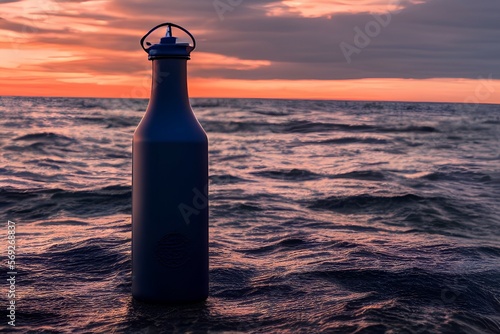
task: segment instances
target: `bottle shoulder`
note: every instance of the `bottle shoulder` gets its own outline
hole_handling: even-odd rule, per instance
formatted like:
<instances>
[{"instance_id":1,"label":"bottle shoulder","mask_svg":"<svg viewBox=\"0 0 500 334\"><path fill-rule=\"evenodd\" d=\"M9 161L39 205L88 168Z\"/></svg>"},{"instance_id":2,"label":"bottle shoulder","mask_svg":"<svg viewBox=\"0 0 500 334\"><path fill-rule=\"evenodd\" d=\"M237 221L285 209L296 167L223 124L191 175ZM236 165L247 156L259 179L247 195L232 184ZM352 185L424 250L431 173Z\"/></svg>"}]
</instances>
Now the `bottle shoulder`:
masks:
<instances>
[{"instance_id":1,"label":"bottle shoulder","mask_svg":"<svg viewBox=\"0 0 500 334\"><path fill-rule=\"evenodd\" d=\"M174 112L163 112L148 109L134 132L134 141L171 141L194 142L208 142L208 137L202 126L194 114L191 110L185 110Z\"/></svg>"}]
</instances>

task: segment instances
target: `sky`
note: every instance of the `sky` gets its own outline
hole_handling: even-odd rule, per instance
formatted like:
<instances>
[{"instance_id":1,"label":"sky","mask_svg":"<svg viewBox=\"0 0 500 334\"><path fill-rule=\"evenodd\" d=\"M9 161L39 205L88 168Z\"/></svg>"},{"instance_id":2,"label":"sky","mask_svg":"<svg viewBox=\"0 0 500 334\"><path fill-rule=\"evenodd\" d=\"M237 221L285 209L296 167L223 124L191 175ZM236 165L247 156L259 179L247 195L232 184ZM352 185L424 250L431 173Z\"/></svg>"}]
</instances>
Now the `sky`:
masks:
<instances>
[{"instance_id":1,"label":"sky","mask_svg":"<svg viewBox=\"0 0 500 334\"><path fill-rule=\"evenodd\" d=\"M189 89L191 97L232 97L407 101L486 103L500 103L500 0L331 0L175 0L0 0L0 95L61 96L148 98L151 84L151 65L139 44L140 38L153 26L168 21L184 26L195 35L199 46L189 62ZM161 36L157 33L150 41Z\"/></svg>"}]
</instances>

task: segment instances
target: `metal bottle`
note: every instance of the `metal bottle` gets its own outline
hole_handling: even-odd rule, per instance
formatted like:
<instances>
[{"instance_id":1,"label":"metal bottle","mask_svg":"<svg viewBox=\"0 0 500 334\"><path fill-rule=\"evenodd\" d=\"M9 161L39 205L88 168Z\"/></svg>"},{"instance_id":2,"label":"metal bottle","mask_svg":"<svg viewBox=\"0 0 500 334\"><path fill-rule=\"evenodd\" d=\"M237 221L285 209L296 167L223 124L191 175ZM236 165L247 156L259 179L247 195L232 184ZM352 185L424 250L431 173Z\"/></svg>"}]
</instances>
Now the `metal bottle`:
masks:
<instances>
[{"instance_id":1,"label":"metal bottle","mask_svg":"<svg viewBox=\"0 0 500 334\"><path fill-rule=\"evenodd\" d=\"M204 301L208 294L208 140L205 132L191 109L187 89L187 61L196 46L195 38L185 29L172 23L163 23L152 29L141 40L141 46L147 52L152 63L153 77L151 97L145 115L135 131L133 139L132 185L132 293L135 299L149 302L170 303ZM167 33L158 44L144 46L146 38L155 30L163 26L167 26ZM193 45L178 42L177 38L172 36L172 27L179 28L191 37Z\"/></svg>"}]
</instances>

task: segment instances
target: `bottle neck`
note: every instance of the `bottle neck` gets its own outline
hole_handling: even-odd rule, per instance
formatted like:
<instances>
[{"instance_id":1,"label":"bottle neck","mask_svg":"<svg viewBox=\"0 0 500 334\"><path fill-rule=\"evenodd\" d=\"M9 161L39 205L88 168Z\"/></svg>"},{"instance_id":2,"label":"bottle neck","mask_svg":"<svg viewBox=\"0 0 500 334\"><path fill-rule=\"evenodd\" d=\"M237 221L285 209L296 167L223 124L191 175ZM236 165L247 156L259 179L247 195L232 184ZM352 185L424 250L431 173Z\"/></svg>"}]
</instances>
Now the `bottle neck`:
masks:
<instances>
[{"instance_id":1,"label":"bottle neck","mask_svg":"<svg viewBox=\"0 0 500 334\"><path fill-rule=\"evenodd\" d=\"M156 108L160 109L169 108L181 109L185 107L190 107L187 83L187 59L174 59L167 58L165 59L157 59L152 61L152 86L150 103L154 104Z\"/></svg>"}]
</instances>

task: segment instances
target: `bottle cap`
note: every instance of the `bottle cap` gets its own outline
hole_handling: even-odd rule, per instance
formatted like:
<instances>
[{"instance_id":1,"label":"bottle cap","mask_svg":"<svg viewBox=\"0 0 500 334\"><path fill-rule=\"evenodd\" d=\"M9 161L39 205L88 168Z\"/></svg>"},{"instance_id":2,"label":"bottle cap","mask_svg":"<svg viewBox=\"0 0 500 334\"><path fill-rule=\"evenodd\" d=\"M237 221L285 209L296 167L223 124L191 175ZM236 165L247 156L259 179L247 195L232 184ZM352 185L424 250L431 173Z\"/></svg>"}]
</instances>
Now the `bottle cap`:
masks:
<instances>
[{"instance_id":1,"label":"bottle cap","mask_svg":"<svg viewBox=\"0 0 500 334\"><path fill-rule=\"evenodd\" d=\"M141 46L148 55L148 60L171 58L190 59L190 54L196 47L196 42L192 34L184 28L178 25L171 23L162 23L149 31L140 41ZM166 35L160 39L160 43L151 45L152 44L146 41L147 49L144 45L146 38L154 31L163 26L167 26ZM177 37L172 36L172 27L175 27L185 32L194 41L192 46L188 43L179 43Z\"/></svg>"}]
</instances>

